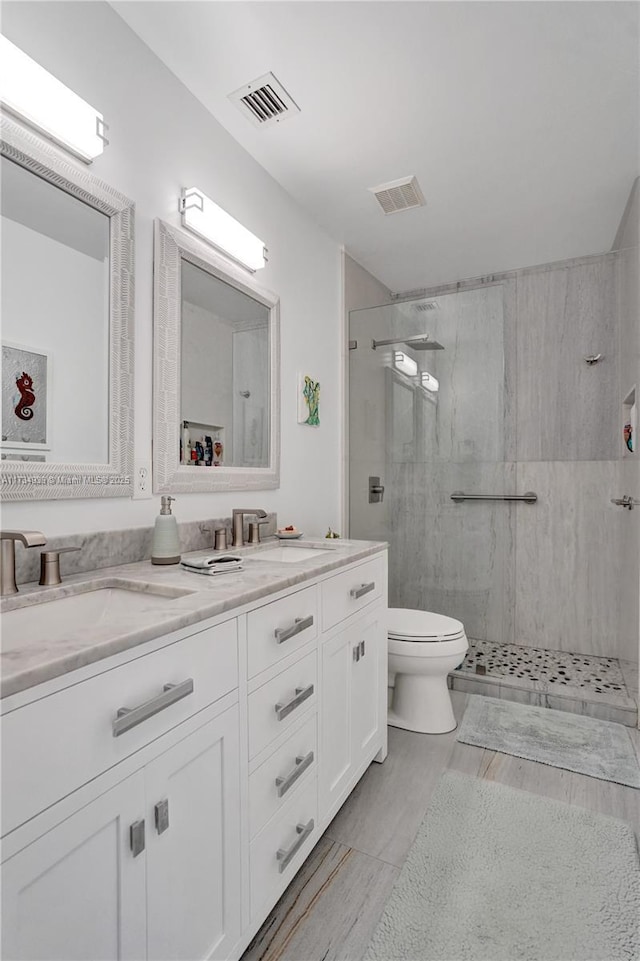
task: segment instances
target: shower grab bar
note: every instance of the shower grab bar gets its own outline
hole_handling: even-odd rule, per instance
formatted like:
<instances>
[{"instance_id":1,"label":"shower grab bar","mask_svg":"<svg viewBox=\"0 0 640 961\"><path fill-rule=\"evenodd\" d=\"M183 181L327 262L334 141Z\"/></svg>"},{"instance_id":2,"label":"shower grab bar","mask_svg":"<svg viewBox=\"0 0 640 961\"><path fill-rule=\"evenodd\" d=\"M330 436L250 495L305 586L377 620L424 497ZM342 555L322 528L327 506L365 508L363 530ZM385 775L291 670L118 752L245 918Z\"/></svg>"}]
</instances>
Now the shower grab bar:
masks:
<instances>
[{"instance_id":1,"label":"shower grab bar","mask_svg":"<svg viewBox=\"0 0 640 961\"><path fill-rule=\"evenodd\" d=\"M536 492L528 491L521 495L515 494L496 495L490 494L466 494L460 491L456 491L451 494L451 499L458 503L467 500L513 501L522 501L529 504L533 504L537 502L538 498Z\"/></svg>"}]
</instances>

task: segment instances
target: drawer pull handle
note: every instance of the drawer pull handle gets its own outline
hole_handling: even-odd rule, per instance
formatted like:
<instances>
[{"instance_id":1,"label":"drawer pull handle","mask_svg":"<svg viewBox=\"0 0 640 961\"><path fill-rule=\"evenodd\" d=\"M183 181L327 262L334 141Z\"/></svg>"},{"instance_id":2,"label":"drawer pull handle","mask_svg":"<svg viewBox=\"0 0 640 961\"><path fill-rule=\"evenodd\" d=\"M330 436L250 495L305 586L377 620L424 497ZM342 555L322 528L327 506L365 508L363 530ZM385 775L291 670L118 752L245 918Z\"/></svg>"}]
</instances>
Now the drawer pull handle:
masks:
<instances>
[{"instance_id":1,"label":"drawer pull handle","mask_svg":"<svg viewBox=\"0 0 640 961\"><path fill-rule=\"evenodd\" d=\"M303 618L296 618L291 626L284 628L276 628L274 634L278 644L282 643L302 632L314 624L314 615L309 615Z\"/></svg>"},{"instance_id":2,"label":"drawer pull handle","mask_svg":"<svg viewBox=\"0 0 640 961\"><path fill-rule=\"evenodd\" d=\"M310 684L307 688L296 688L296 692L294 698L286 704L276 703L275 710L279 722L285 718L307 699L313 695L314 691L314 685Z\"/></svg>"},{"instance_id":3,"label":"drawer pull handle","mask_svg":"<svg viewBox=\"0 0 640 961\"><path fill-rule=\"evenodd\" d=\"M154 814L156 830L159 836L169 828L169 802L166 798L155 804L154 809Z\"/></svg>"},{"instance_id":4,"label":"drawer pull handle","mask_svg":"<svg viewBox=\"0 0 640 961\"><path fill-rule=\"evenodd\" d=\"M145 848L145 822L143 818L130 825L130 847L134 858L143 852Z\"/></svg>"},{"instance_id":5,"label":"drawer pull handle","mask_svg":"<svg viewBox=\"0 0 640 961\"><path fill-rule=\"evenodd\" d=\"M358 588L351 588L350 595L352 599L357 599L370 592L375 589L375 582L370 582L365 584L361 584Z\"/></svg>"},{"instance_id":6,"label":"drawer pull handle","mask_svg":"<svg viewBox=\"0 0 640 961\"><path fill-rule=\"evenodd\" d=\"M297 756L295 760L295 767L290 773L283 777L281 776L276 777L275 782L277 789L277 794L279 798L283 797L294 784L302 774L314 762L314 752L310 751L306 756Z\"/></svg>"},{"instance_id":7,"label":"drawer pull handle","mask_svg":"<svg viewBox=\"0 0 640 961\"><path fill-rule=\"evenodd\" d=\"M194 689L194 680L190 678L178 684L164 684L163 693L134 708L123 707L118 710L112 725L113 736L117 737L192 693Z\"/></svg>"},{"instance_id":8,"label":"drawer pull handle","mask_svg":"<svg viewBox=\"0 0 640 961\"><path fill-rule=\"evenodd\" d=\"M316 826L313 818L308 821L306 825L300 823L296 827L296 831L299 836L294 842L289 849L279 849L276 855L279 865L279 873L283 873L290 862L312 832Z\"/></svg>"}]
</instances>

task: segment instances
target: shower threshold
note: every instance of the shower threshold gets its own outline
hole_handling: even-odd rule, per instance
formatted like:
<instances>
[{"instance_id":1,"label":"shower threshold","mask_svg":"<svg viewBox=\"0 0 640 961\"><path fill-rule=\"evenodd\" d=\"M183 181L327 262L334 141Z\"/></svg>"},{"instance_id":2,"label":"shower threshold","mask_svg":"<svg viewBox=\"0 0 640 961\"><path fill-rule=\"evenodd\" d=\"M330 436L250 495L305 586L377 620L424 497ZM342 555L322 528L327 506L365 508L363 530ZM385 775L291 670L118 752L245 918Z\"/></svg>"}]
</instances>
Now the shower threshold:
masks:
<instances>
[{"instance_id":1,"label":"shower threshold","mask_svg":"<svg viewBox=\"0 0 640 961\"><path fill-rule=\"evenodd\" d=\"M470 639L468 652L462 665L449 675L449 687L459 691L503 698L508 700L586 715L635 727L638 722L638 665L621 659L574 653L568 653L511 644L498 644L491 641Z\"/></svg>"}]
</instances>

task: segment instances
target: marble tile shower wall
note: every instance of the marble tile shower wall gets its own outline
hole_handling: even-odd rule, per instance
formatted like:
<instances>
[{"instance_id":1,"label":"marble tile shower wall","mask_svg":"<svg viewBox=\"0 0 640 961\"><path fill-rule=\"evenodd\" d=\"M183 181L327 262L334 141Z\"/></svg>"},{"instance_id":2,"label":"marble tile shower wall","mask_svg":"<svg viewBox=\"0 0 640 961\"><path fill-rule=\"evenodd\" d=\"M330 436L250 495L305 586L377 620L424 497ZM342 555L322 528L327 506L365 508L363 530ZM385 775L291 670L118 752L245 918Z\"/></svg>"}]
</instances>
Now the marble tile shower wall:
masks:
<instances>
[{"instance_id":1,"label":"marble tile shower wall","mask_svg":"<svg viewBox=\"0 0 640 961\"><path fill-rule=\"evenodd\" d=\"M640 217L640 181L634 192L634 204L630 212L630 219L636 226L630 236L622 238L622 242L630 244L621 249L617 262L621 347L621 397L626 398L635 385L637 391L640 386L640 324L638 316L638 303L640 299L640 250L637 242ZM626 515L619 564L621 598L621 635L628 648L636 652L634 660L638 659L637 653L638 625L640 612L638 608L640 523L640 511L629 512L625 510L620 512ZM618 491L640 497L640 455L624 455L620 467L621 473Z\"/></svg>"},{"instance_id":2,"label":"marble tile shower wall","mask_svg":"<svg viewBox=\"0 0 640 961\"><path fill-rule=\"evenodd\" d=\"M390 541L390 604L438 611L463 620L471 638L637 659L632 637L621 633L620 545L627 513L609 504L619 487L620 463L618 329L616 303L615 253L501 275L482 287L436 292L438 310L411 316L408 306L352 314L351 337L366 345L373 338L389 338L398 330L432 334L446 350L412 355L442 382L436 405L421 396L410 404L376 351L364 350L351 357L351 536L379 537ZM456 505L449 497L454 490L491 493L537 491L539 503L471 502ZM366 493L369 474L381 475L387 491L382 505L368 505ZM602 352L603 361L589 368L583 357Z\"/></svg>"},{"instance_id":3,"label":"marble tile shower wall","mask_svg":"<svg viewBox=\"0 0 640 961\"><path fill-rule=\"evenodd\" d=\"M533 646L628 658L634 657L632 639L622 632L621 619L624 599L621 595L620 564L621 545L627 519L610 501L619 487L621 444L620 425L619 324L616 290L616 254L611 254L574 264L560 264L541 271L519 272L517 279L517 427L517 485L520 490L536 490L540 500L532 511L518 505L516 536L515 642ZM602 353L601 362L591 367L584 362L585 356Z\"/></svg>"}]
</instances>

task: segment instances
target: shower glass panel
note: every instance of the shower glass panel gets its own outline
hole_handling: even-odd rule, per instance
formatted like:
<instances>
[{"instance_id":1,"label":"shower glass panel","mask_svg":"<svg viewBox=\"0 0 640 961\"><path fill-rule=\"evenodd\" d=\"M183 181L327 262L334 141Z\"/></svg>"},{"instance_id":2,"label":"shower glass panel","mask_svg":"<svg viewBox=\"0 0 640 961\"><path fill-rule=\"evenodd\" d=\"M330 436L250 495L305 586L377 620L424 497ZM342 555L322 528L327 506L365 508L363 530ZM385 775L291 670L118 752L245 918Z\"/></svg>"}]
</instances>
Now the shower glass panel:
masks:
<instances>
[{"instance_id":1,"label":"shower glass panel","mask_svg":"<svg viewBox=\"0 0 640 961\"><path fill-rule=\"evenodd\" d=\"M349 491L350 537L387 540L390 545L390 606L429 610L461 619L469 637L505 643L513 640L514 505L504 501L453 503L452 492L502 494L515 493L515 467L509 460L510 416L508 403L511 393L506 384L502 285L495 285L351 312L349 338L358 345L350 350L350 468ZM369 503L369 478L379 476L385 491L382 503Z\"/></svg>"}]
</instances>

